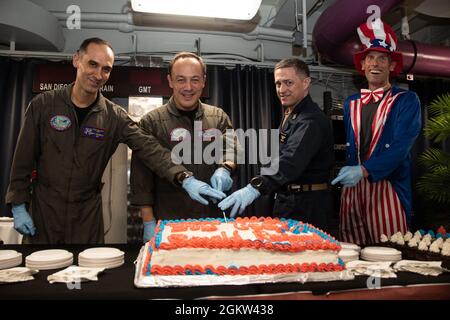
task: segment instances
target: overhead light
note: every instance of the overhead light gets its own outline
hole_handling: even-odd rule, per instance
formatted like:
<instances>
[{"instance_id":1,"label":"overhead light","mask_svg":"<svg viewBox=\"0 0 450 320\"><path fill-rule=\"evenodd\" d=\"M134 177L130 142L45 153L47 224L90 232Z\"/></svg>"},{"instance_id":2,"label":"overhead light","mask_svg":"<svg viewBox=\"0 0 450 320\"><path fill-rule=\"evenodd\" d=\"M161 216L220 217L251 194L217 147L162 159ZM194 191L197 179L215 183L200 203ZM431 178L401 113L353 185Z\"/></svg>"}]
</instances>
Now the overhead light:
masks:
<instances>
[{"instance_id":1,"label":"overhead light","mask_svg":"<svg viewBox=\"0 0 450 320\"><path fill-rule=\"evenodd\" d=\"M190 16L230 19L243 20L250 20L255 16L261 4L262 0L178 0L131 0L132 9L137 12Z\"/></svg>"}]
</instances>

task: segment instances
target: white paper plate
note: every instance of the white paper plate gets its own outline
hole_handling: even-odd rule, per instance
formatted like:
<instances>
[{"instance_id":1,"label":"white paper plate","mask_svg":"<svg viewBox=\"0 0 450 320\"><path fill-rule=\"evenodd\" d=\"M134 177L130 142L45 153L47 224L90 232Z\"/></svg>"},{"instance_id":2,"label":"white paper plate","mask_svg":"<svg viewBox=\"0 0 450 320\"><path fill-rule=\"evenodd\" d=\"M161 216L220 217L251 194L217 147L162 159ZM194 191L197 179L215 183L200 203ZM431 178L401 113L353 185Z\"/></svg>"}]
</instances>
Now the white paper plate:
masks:
<instances>
[{"instance_id":1,"label":"white paper plate","mask_svg":"<svg viewBox=\"0 0 450 320\"><path fill-rule=\"evenodd\" d=\"M122 266L124 264L124 260L122 260L117 262L111 263L91 263L82 261L80 262L79 260L79 266L82 267L99 268L103 268L110 269Z\"/></svg>"},{"instance_id":2,"label":"white paper plate","mask_svg":"<svg viewBox=\"0 0 450 320\"><path fill-rule=\"evenodd\" d=\"M342 250L354 250L359 252L360 250L361 252L361 247L357 245L352 243L340 242L340 244L342 248Z\"/></svg>"},{"instance_id":3,"label":"white paper plate","mask_svg":"<svg viewBox=\"0 0 450 320\"><path fill-rule=\"evenodd\" d=\"M26 267L31 268L29 269L43 270L47 270L63 268L69 266L73 264L73 258L72 258L65 261L54 263L38 264L26 262Z\"/></svg>"},{"instance_id":4,"label":"white paper plate","mask_svg":"<svg viewBox=\"0 0 450 320\"><path fill-rule=\"evenodd\" d=\"M391 256L395 256L399 254L401 255L401 251L398 250L393 248L381 247L365 247L361 252L361 254L366 255L372 255Z\"/></svg>"},{"instance_id":5,"label":"white paper plate","mask_svg":"<svg viewBox=\"0 0 450 320\"><path fill-rule=\"evenodd\" d=\"M21 258L22 256L22 254L14 250L0 250L0 262L7 261L5 260L15 259L20 256Z\"/></svg>"},{"instance_id":6,"label":"white paper plate","mask_svg":"<svg viewBox=\"0 0 450 320\"><path fill-rule=\"evenodd\" d=\"M79 256L78 258L78 262L95 263L116 263L120 261L123 261L124 259L123 257L119 257L106 259L89 259L82 257L84 256Z\"/></svg>"},{"instance_id":7,"label":"white paper plate","mask_svg":"<svg viewBox=\"0 0 450 320\"><path fill-rule=\"evenodd\" d=\"M344 249L339 252L338 257L341 258L344 263L347 263L351 261L358 260L359 258L359 252L355 250L350 250Z\"/></svg>"},{"instance_id":8,"label":"white paper plate","mask_svg":"<svg viewBox=\"0 0 450 320\"><path fill-rule=\"evenodd\" d=\"M94 262L103 263L113 263L122 260L124 260L124 256L120 256L112 258L100 259L91 258L87 258L82 255L79 255L78 257L78 261Z\"/></svg>"},{"instance_id":9,"label":"white paper plate","mask_svg":"<svg viewBox=\"0 0 450 320\"><path fill-rule=\"evenodd\" d=\"M9 262L18 260L22 261L22 255L20 254L14 257L9 259L5 259L0 261L0 265L4 263L9 263Z\"/></svg>"},{"instance_id":10,"label":"white paper plate","mask_svg":"<svg viewBox=\"0 0 450 320\"><path fill-rule=\"evenodd\" d=\"M388 258L370 257L361 256L361 259L365 261L374 262L393 262L400 261L403 259L400 257L392 257Z\"/></svg>"},{"instance_id":11,"label":"white paper plate","mask_svg":"<svg viewBox=\"0 0 450 320\"><path fill-rule=\"evenodd\" d=\"M57 265L66 263L70 261L73 262L73 257L67 257L69 258L55 260L51 261L35 261L27 259L25 261L27 265L40 266L44 266Z\"/></svg>"},{"instance_id":12,"label":"white paper plate","mask_svg":"<svg viewBox=\"0 0 450 320\"><path fill-rule=\"evenodd\" d=\"M26 261L33 262L53 262L57 261L60 262L64 260L66 260L70 258L74 258L72 253L67 251L68 250L55 249L51 249L49 250L43 250L35 252L31 254L26 257Z\"/></svg>"},{"instance_id":13,"label":"white paper plate","mask_svg":"<svg viewBox=\"0 0 450 320\"><path fill-rule=\"evenodd\" d=\"M5 269L13 268L14 267L18 266L22 264L22 256L20 255L19 257L7 260L2 261L0 264L0 270Z\"/></svg>"},{"instance_id":14,"label":"white paper plate","mask_svg":"<svg viewBox=\"0 0 450 320\"><path fill-rule=\"evenodd\" d=\"M115 258L124 256L124 252L116 248L104 247L100 247L102 248L93 248L87 249L80 253L79 258L80 256L86 259L95 259L93 260L108 259Z\"/></svg>"}]
</instances>

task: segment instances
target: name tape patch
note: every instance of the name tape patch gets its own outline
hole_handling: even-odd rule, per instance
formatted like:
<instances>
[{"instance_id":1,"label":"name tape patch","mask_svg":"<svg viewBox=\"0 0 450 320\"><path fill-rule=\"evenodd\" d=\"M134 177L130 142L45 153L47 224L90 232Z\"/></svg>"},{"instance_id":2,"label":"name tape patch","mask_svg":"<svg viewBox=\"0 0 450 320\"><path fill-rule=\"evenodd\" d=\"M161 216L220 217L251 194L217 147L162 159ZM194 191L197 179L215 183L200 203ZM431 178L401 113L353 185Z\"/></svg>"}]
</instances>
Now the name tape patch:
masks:
<instances>
[{"instance_id":1,"label":"name tape patch","mask_svg":"<svg viewBox=\"0 0 450 320\"><path fill-rule=\"evenodd\" d=\"M86 127L82 127L81 134L82 136L99 140L103 140L105 136L105 129L98 128L85 126Z\"/></svg>"}]
</instances>

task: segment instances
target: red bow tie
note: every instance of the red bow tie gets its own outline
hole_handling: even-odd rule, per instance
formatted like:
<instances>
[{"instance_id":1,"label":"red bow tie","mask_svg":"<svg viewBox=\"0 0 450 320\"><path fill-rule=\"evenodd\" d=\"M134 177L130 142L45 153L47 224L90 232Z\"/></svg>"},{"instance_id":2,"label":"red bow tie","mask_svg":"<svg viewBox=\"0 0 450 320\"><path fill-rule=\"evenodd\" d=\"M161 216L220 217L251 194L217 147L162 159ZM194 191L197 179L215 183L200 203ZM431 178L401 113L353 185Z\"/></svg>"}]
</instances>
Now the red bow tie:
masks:
<instances>
[{"instance_id":1,"label":"red bow tie","mask_svg":"<svg viewBox=\"0 0 450 320\"><path fill-rule=\"evenodd\" d=\"M366 89L361 89L361 100L364 105L368 104L369 103L373 100L374 103L376 103L382 99L384 93L384 89L382 88L380 88L373 91Z\"/></svg>"}]
</instances>

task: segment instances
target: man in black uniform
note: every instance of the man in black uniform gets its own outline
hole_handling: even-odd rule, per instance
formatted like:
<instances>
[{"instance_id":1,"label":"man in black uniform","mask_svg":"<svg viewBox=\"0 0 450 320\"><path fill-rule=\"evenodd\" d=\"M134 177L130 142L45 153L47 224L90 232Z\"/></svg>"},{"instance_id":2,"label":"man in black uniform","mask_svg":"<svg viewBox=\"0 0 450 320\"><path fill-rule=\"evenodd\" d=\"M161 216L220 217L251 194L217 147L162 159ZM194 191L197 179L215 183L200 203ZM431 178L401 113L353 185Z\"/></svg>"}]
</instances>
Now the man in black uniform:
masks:
<instances>
[{"instance_id":1,"label":"man in black uniform","mask_svg":"<svg viewBox=\"0 0 450 320\"><path fill-rule=\"evenodd\" d=\"M232 206L231 217L242 213L244 209L262 194L277 192L273 213L274 217L298 219L324 229L328 226L327 219L332 215L332 196L328 186L331 170L334 165L333 136L329 120L309 95L309 88L311 81L308 67L303 61L296 59L285 59L276 64L274 74L277 93L284 110L284 118L280 128L280 141L279 168L274 175L259 175L253 178L247 186L235 192L220 202L219 207L224 211Z\"/></svg>"}]
</instances>

